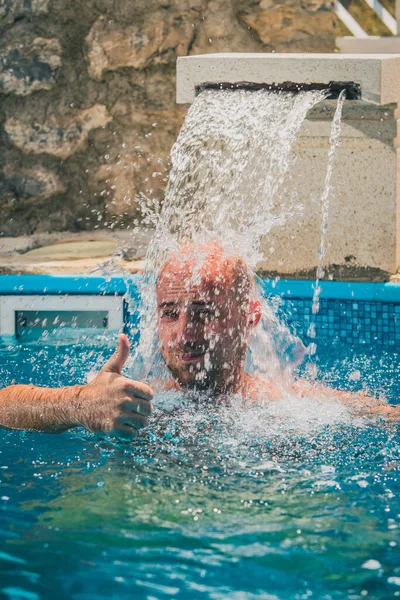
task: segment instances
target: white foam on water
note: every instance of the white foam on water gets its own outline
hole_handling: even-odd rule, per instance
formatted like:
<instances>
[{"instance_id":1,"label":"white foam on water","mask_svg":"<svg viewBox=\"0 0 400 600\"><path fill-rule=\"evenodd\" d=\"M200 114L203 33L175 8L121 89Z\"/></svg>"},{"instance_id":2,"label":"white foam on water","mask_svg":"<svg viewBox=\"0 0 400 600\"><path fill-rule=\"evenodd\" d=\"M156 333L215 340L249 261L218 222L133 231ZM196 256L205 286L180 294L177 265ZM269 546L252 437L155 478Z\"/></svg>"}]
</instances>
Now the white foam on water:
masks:
<instances>
[{"instance_id":1,"label":"white foam on water","mask_svg":"<svg viewBox=\"0 0 400 600\"><path fill-rule=\"evenodd\" d=\"M300 397L291 390L282 388L282 397L274 402L266 398L254 404L239 395L232 395L216 399L206 393L168 391L156 395L154 402L157 420L160 416L166 424L170 418L176 421L185 433L185 437L192 437L194 443L200 431L218 432L219 442L226 446L238 448L252 441L258 444L266 440L285 441L301 436L309 437L329 426L329 428L342 426L363 427L364 421L360 418L356 419L349 408L328 392L316 397Z\"/></svg>"}]
</instances>

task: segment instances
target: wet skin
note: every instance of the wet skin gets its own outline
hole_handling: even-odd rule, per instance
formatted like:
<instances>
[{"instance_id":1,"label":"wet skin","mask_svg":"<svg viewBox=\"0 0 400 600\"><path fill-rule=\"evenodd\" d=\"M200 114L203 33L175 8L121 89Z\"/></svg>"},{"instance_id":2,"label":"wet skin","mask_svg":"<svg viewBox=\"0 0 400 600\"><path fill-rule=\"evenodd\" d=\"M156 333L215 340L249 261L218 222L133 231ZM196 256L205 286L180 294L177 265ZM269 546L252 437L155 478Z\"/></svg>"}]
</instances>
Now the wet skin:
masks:
<instances>
[{"instance_id":1,"label":"wet skin","mask_svg":"<svg viewBox=\"0 0 400 600\"><path fill-rule=\"evenodd\" d=\"M120 334L116 351L90 383L82 386L77 385L63 388L43 388L30 385L14 385L0 390L0 424L4 427L12 429L31 430L55 433L82 426L93 432L106 432L128 438L136 436L139 429L147 425L147 417L151 414L153 393L148 385L130 379L122 375L122 369L129 355L129 341L125 335Z\"/></svg>"},{"instance_id":2,"label":"wet skin","mask_svg":"<svg viewBox=\"0 0 400 600\"><path fill-rule=\"evenodd\" d=\"M234 287L217 287L208 281L201 281L200 286L188 285L180 272L175 272L167 281L164 277L157 286L158 320L158 329L161 353L172 375L182 386L202 389L213 388L216 392L236 387L247 347L250 325L248 306L241 305L235 300L236 291Z\"/></svg>"},{"instance_id":3,"label":"wet skin","mask_svg":"<svg viewBox=\"0 0 400 600\"><path fill-rule=\"evenodd\" d=\"M218 394L249 390L249 376L244 373L242 368L250 332L260 318L258 302L250 300L244 292L243 266L241 261L230 259L221 262L220 246L210 252L197 282L193 284L193 260L185 258L179 269L173 260L165 265L157 283L159 336L162 355L176 383L181 387L208 389ZM0 391L0 425L11 428L58 432L81 425L93 432L107 432L126 437L132 437L145 425L152 410L153 391L146 384L124 377L121 371L129 353L129 343L125 335L120 335L117 351L93 381L85 386L55 389L16 385Z\"/></svg>"}]
</instances>

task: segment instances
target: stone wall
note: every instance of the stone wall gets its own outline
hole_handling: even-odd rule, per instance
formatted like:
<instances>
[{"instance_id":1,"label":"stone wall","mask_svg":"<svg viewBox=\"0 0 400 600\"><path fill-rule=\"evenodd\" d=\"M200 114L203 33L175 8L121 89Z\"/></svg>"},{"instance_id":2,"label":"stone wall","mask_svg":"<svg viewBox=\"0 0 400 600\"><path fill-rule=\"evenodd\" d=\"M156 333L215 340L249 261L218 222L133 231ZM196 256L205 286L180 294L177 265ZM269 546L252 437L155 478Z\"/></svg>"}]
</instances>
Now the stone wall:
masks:
<instances>
[{"instance_id":1,"label":"stone wall","mask_svg":"<svg viewBox=\"0 0 400 600\"><path fill-rule=\"evenodd\" d=\"M169 153L187 109L175 104L175 64L177 56L212 52L245 51L255 52L288 51L333 52L335 20L330 0L0 0L0 235L18 235L47 231L78 230L125 226L139 216L135 199L139 195L161 199L169 167Z\"/></svg>"}]
</instances>

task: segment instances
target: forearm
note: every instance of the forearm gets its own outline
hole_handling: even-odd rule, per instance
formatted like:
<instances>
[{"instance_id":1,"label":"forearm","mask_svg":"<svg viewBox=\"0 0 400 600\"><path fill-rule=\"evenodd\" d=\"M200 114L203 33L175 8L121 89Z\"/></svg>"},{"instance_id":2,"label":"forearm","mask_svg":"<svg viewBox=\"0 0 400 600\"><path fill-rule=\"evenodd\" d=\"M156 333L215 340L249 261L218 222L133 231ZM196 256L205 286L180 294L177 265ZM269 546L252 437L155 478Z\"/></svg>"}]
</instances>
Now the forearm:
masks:
<instances>
[{"instance_id":1,"label":"forearm","mask_svg":"<svg viewBox=\"0 0 400 600\"><path fill-rule=\"evenodd\" d=\"M387 421L400 422L400 406L392 405L363 391L355 392L350 392L338 390L321 384L310 383L303 380L298 380L294 386L295 391L301 396L306 396L322 398L327 397L335 398L350 408L355 412L365 416L383 416Z\"/></svg>"},{"instance_id":2,"label":"forearm","mask_svg":"<svg viewBox=\"0 0 400 600\"><path fill-rule=\"evenodd\" d=\"M44 432L61 432L78 425L73 418L75 405L80 402L83 386L77 386L61 388L42 388L29 385L15 385L0 390L0 426L12 429L27 430L34 430Z\"/></svg>"}]
</instances>

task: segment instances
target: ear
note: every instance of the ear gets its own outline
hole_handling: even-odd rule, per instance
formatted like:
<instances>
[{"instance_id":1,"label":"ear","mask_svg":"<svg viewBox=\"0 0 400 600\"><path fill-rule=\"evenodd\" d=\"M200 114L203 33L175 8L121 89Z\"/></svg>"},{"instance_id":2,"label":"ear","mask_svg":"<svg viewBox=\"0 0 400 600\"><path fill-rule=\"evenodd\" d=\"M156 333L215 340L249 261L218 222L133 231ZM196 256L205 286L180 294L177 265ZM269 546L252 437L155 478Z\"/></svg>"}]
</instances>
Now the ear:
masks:
<instances>
[{"instance_id":1,"label":"ear","mask_svg":"<svg viewBox=\"0 0 400 600\"><path fill-rule=\"evenodd\" d=\"M261 304L259 300L251 300L249 306L249 325L254 328L259 324L262 314L261 308Z\"/></svg>"}]
</instances>

